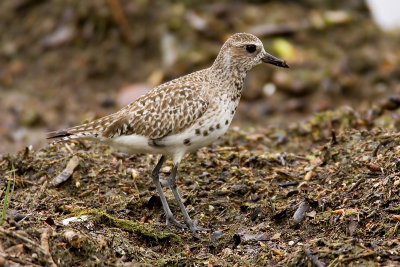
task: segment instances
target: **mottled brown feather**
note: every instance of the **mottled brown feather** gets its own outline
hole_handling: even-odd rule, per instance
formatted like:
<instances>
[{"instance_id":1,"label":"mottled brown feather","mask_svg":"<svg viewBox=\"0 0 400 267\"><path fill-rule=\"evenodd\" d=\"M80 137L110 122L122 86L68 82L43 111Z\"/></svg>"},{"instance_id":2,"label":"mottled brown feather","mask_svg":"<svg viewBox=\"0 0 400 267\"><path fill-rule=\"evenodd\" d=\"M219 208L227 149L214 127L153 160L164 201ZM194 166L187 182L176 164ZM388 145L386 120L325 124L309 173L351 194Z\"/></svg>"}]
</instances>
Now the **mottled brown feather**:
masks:
<instances>
[{"instance_id":1,"label":"mottled brown feather","mask_svg":"<svg viewBox=\"0 0 400 267\"><path fill-rule=\"evenodd\" d=\"M103 130L102 136L110 138L122 135L127 135L134 134L148 137L152 139L158 139L170 135L177 134L193 124L199 118L204 114L208 106L208 102L201 97L195 87L186 86L182 87L177 83L166 86L159 87L151 92L141 97L137 100L118 112L115 121Z\"/></svg>"}]
</instances>

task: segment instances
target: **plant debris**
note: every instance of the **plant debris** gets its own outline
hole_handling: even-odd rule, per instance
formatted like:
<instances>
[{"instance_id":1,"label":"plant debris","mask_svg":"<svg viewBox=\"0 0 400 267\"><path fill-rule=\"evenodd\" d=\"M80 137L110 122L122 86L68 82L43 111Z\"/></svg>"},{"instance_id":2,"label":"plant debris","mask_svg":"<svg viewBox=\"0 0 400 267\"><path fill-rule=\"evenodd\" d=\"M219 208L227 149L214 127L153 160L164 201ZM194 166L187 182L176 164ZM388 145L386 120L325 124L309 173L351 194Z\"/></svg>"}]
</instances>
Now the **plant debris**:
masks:
<instances>
[{"instance_id":1,"label":"plant debris","mask_svg":"<svg viewBox=\"0 0 400 267\"><path fill-rule=\"evenodd\" d=\"M372 21L363 1L272 1L187 3L170 1L135 1L113 0L77 1L18 1L0 1L1 71L0 128L0 200L4 201L8 181L10 190L4 210L4 221L0 229L0 265L59 266L314 266L398 266L400 261L400 116L398 35L381 32ZM194 240L190 232L165 225L165 216L151 178L151 171L159 157L155 155L127 155L88 141L47 144L43 133L77 124L109 114L157 84L210 65L225 38L230 32L258 31L267 51L290 58L290 71L286 72L273 68L256 68L249 73L237 114L227 134L213 144L186 156L180 165L179 190L191 217L211 232L199 232L200 240ZM184 221L175 201L169 201L171 210L180 222ZM160 173L162 179L168 179L172 162L168 161ZM166 199L173 200L172 191L165 187Z\"/></svg>"},{"instance_id":2,"label":"plant debris","mask_svg":"<svg viewBox=\"0 0 400 267\"><path fill-rule=\"evenodd\" d=\"M52 180L50 181L50 185L55 186L57 186L62 183L66 181L72 174L75 169L78 165L79 163L79 159L77 156L73 156L68 163L65 169L56 177Z\"/></svg>"}]
</instances>

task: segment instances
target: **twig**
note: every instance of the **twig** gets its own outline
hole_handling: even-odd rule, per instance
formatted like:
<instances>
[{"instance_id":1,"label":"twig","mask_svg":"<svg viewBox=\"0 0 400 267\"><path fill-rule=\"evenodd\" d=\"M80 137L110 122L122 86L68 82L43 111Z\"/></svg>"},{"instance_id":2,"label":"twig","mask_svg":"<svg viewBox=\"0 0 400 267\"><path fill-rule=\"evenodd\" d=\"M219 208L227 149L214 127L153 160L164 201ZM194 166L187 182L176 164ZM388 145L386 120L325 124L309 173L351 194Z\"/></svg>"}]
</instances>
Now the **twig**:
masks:
<instances>
[{"instance_id":1,"label":"twig","mask_svg":"<svg viewBox=\"0 0 400 267\"><path fill-rule=\"evenodd\" d=\"M352 187L347 190L348 193L349 191L349 193L353 191L366 179L364 178L360 178Z\"/></svg>"},{"instance_id":2,"label":"twig","mask_svg":"<svg viewBox=\"0 0 400 267\"><path fill-rule=\"evenodd\" d=\"M0 225L2 225L3 224L6 217L6 213L9 203L9 196L11 180L10 178L7 183L5 195L4 200L2 211L0 219Z\"/></svg>"},{"instance_id":3,"label":"twig","mask_svg":"<svg viewBox=\"0 0 400 267\"><path fill-rule=\"evenodd\" d=\"M378 145L374 150L372 154L373 159L375 157L376 157L379 150L382 146L382 143L378 144Z\"/></svg>"},{"instance_id":4,"label":"twig","mask_svg":"<svg viewBox=\"0 0 400 267\"><path fill-rule=\"evenodd\" d=\"M325 267L325 265L320 261L318 259L314 254L313 256L313 252L309 249L306 249L305 252L306 256L310 259L314 266L319 267Z\"/></svg>"},{"instance_id":5,"label":"twig","mask_svg":"<svg viewBox=\"0 0 400 267\"><path fill-rule=\"evenodd\" d=\"M51 228L44 228L43 230L42 228L41 241L41 245L43 248L49 255L48 261L49 265L53 267L57 267L57 263L56 265L50 253L49 241L49 237L53 234L53 229Z\"/></svg>"},{"instance_id":6,"label":"twig","mask_svg":"<svg viewBox=\"0 0 400 267\"><path fill-rule=\"evenodd\" d=\"M60 174L55 178L51 181L50 180L50 185L54 186L58 186L60 184L64 182L70 177L77 166L78 166L79 162L79 157L75 156L73 156L69 161L66 167L61 174Z\"/></svg>"},{"instance_id":7,"label":"twig","mask_svg":"<svg viewBox=\"0 0 400 267\"><path fill-rule=\"evenodd\" d=\"M139 195L140 198L140 196L139 192L140 192L136 183L136 179L138 175L137 176L137 172L133 169L131 169L131 174L134 186L136 190Z\"/></svg>"},{"instance_id":8,"label":"twig","mask_svg":"<svg viewBox=\"0 0 400 267\"><path fill-rule=\"evenodd\" d=\"M18 265L21 264L23 265L21 266L30 266L35 267L39 267L42 265L38 265L31 262L18 257L6 256L5 258L9 261L7 262L11 264L10 265L7 266L20 266L22 265ZM19 264L12 264L13 263L19 263ZM6 266L8 265L4 265Z\"/></svg>"},{"instance_id":9,"label":"twig","mask_svg":"<svg viewBox=\"0 0 400 267\"><path fill-rule=\"evenodd\" d=\"M12 162L12 167L11 171L13 179L13 186L10 193L11 178L9 178L7 184L6 189L3 206L1 215L0 220L0 226L3 224L6 217L6 213L10 203L9 204L9 200L11 197L11 192L15 191L14 190L15 184L15 176L16 168L15 170L14 165Z\"/></svg>"},{"instance_id":10,"label":"twig","mask_svg":"<svg viewBox=\"0 0 400 267\"><path fill-rule=\"evenodd\" d=\"M284 166L286 165L285 157L286 155L284 152L283 154L279 153L279 156L278 154L280 161L281 159L281 165Z\"/></svg>"},{"instance_id":11,"label":"twig","mask_svg":"<svg viewBox=\"0 0 400 267\"><path fill-rule=\"evenodd\" d=\"M333 145L337 144L337 141L335 129L332 128L331 131L331 145Z\"/></svg>"},{"instance_id":12,"label":"twig","mask_svg":"<svg viewBox=\"0 0 400 267\"><path fill-rule=\"evenodd\" d=\"M17 257L14 257L7 255L3 258L7 260L5 265L3 266L26 266L39 267L42 265L38 265L33 263L29 261L27 261Z\"/></svg>"},{"instance_id":13,"label":"twig","mask_svg":"<svg viewBox=\"0 0 400 267\"><path fill-rule=\"evenodd\" d=\"M0 227L0 234L1 234L23 241L25 246L32 250L38 251L39 252L43 254L44 256L49 257L50 257L50 255L47 251L43 249L43 247L26 237L23 236L14 231L10 231Z\"/></svg>"},{"instance_id":14,"label":"twig","mask_svg":"<svg viewBox=\"0 0 400 267\"><path fill-rule=\"evenodd\" d=\"M129 28L129 24L123 12L123 10L119 1L120 0L108 0L108 3L110 7L111 12L115 20L121 31L122 35L126 40L127 42L132 43L132 40Z\"/></svg>"}]
</instances>

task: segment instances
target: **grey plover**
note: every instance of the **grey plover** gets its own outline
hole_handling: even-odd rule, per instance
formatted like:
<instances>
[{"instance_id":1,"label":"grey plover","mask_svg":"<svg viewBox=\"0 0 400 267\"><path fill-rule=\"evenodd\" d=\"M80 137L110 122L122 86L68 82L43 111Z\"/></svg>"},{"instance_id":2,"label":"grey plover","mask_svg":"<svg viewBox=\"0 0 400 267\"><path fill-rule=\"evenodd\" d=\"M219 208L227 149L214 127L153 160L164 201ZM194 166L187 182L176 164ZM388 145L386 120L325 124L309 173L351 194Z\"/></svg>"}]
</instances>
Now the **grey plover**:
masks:
<instances>
[{"instance_id":1,"label":"grey plover","mask_svg":"<svg viewBox=\"0 0 400 267\"><path fill-rule=\"evenodd\" d=\"M192 221L184 205L177 189L176 178L178 166L183 156L187 153L208 145L226 132L236 111L242 92L244 80L248 71L263 62L281 67L288 68L286 62L271 55L265 51L262 43L256 36L246 33L236 33L225 42L211 67L187 75L159 85L127 106L115 113L82 125L63 130L48 133L48 139L57 138L61 140L82 139L96 140L109 145L121 151L129 153L145 153L162 154L152 173L152 177L161 200L166 217L166 223L175 225L182 228L188 227L196 237L196 231L205 229L197 226L197 222ZM173 166L167 182L182 212L186 226L177 221L170 209L160 183L159 172L167 157L172 158Z\"/></svg>"}]
</instances>

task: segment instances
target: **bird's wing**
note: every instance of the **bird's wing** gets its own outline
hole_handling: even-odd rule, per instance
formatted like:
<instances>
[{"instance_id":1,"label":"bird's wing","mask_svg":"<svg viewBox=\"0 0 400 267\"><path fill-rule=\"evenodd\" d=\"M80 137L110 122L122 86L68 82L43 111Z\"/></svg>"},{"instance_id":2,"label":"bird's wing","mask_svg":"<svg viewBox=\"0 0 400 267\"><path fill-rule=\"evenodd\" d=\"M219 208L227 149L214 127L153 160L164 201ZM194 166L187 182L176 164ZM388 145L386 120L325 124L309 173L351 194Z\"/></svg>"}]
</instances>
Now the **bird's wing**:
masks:
<instances>
[{"instance_id":1,"label":"bird's wing","mask_svg":"<svg viewBox=\"0 0 400 267\"><path fill-rule=\"evenodd\" d=\"M166 84L156 88L119 111L115 113L93 121L89 123L77 126L64 130L48 133L48 139L59 138L66 140L80 138L102 137L109 138L133 134L144 136L154 140L178 133L182 131L194 123L194 121L203 115L208 106L208 102L199 95L198 91L186 84L179 86L179 83L171 83L166 86Z\"/></svg>"},{"instance_id":2,"label":"bird's wing","mask_svg":"<svg viewBox=\"0 0 400 267\"><path fill-rule=\"evenodd\" d=\"M114 121L103 131L102 136L110 138L125 135L135 134L148 137L151 139L159 139L169 135L177 134L193 124L199 118L204 114L208 107L208 102L201 97L197 90L187 86L183 87L173 86L171 84L167 87L161 87L143 96L120 111Z\"/></svg>"}]
</instances>

